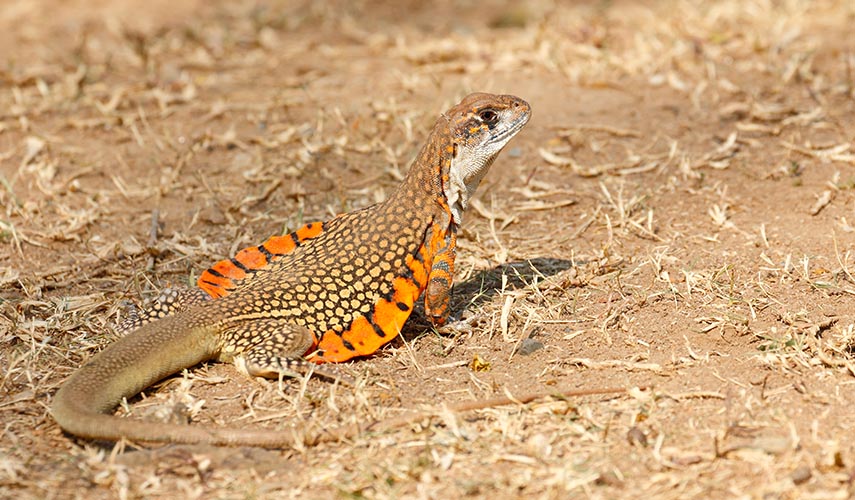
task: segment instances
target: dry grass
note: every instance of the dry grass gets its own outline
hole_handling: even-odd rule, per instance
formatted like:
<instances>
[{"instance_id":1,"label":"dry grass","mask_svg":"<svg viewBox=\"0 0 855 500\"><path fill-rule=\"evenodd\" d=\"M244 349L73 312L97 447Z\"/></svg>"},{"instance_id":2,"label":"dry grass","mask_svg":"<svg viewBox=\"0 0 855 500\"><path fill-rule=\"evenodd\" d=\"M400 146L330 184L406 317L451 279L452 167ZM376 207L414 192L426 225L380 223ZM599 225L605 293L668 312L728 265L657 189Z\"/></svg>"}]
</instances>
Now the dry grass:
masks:
<instances>
[{"instance_id":1,"label":"dry grass","mask_svg":"<svg viewBox=\"0 0 855 500\"><path fill-rule=\"evenodd\" d=\"M335 2L204 3L125 0L90 11L79 2L11 2L0 15L0 249L0 413L4 422L0 455L0 496L12 498L340 497L849 498L855 491L851 408L855 401L855 327L852 214L855 158L855 45L850 36L855 10L848 2L754 1L558 4L529 1L525 7L445 1L433 6ZM127 302L150 298L166 285L190 283L207 264L269 235L382 199L401 178L436 114L471 89L514 93L531 101L535 117L494 166L469 214L461 237L454 311L462 320L453 331L435 332L416 316L399 342L345 368L359 381L353 389L315 380L249 381L229 366L207 364L162 383L118 411L133 418L177 419L195 424L292 428L297 436L399 417L416 408L432 415L399 430L363 433L341 442L277 452L177 446L150 449L77 441L62 434L46 412L52 393L69 374L110 340ZM588 396L459 412L452 405L511 393L624 386L624 394Z\"/></svg>"}]
</instances>

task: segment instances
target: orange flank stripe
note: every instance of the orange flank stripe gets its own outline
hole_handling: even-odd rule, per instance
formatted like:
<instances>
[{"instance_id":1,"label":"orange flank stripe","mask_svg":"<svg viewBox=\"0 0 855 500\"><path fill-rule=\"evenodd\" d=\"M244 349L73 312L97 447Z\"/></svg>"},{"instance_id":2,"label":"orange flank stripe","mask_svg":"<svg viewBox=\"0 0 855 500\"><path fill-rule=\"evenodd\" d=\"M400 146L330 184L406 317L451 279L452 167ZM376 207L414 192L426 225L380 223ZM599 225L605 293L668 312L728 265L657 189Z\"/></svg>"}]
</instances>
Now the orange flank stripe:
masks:
<instances>
[{"instance_id":1,"label":"orange flank stripe","mask_svg":"<svg viewBox=\"0 0 855 500\"><path fill-rule=\"evenodd\" d=\"M424 263L409 255L407 255L406 264L412 273L413 279L419 286L421 292L423 291L427 284L428 275Z\"/></svg>"},{"instance_id":2,"label":"orange flank stripe","mask_svg":"<svg viewBox=\"0 0 855 500\"><path fill-rule=\"evenodd\" d=\"M322 223L310 223L295 231L298 240L302 242L302 241L313 238L321 234L323 227Z\"/></svg>"},{"instance_id":3,"label":"orange flank stripe","mask_svg":"<svg viewBox=\"0 0 855 500\"><path fill-rule=\"evenodd\" d=\"M268 239L263 245L268 251L275 255L281 255L288 254L296 248L296 243L291 234L283 236L275 236Z\"/></svg>"},{"instance_id":4,"label":"orange flank stripe","mask_svg":"<svg viewBox=\"0 0 855 500\"><path fill-rule=\"evenodd\" d=\"M257 247L249 247L239 251L234 258L249 269L258 269L262 268L268 264L267 258L265 256Z\"/></svg>"},{"instance_id":5,"label":"orange flank stripe","mask_svg":"<svg viewBox=\"0 0 855 500\"><path fill-rule=\"evenodd\" d=\"M213 298L220 298L228 294L228 289L232 287L232 282L230 279L222 277L215 277L208 271L207 271L201 275L196 284Z\"/></svg>"},{"instance_id":6,"label":"orange flank stripe","mask_svg":"<svg viewBox=\"0 0 855 500\"><path fill-rule=\"evenodd\" d=\"M248 277L247 271L262 269L275 259L293 251L300 242L319 236L323 231L323 222L315 222L307 224L296 231L287 235L271 237L261 245L242 249L232 259L225 259L216 263L199 277L197 285L213 298L219 298L229 294L240 282Z\"/></svg>"},{"instance_id":7,"label":"orange flank stripe","mask_svg":"<svg viewBox=\"0 0 855 500\"><path fill-rule=\"evenodd\" d=\"M373 320L374 324L378 325L385 334L382 338L375 334L376 339L381 342L373 349L375 350L398 335L403 325L411 313L413 305L420 291L412 281L399 277L394 280L394 293L391 300L381 299L374 308Z\"/></svg>"},{"instance_id":8,"label":"orange flank stripe","mask_svg":"<svg viewBox=\"0 0 855 500\"><path fill-rule=\"evenodd\" d=\"M324 333L317 348L324 354L317 358L317 362L342 362L357 356L364 356L372 354L399 334L402 327L412 311L413 305L418 296L420 291L414 282L400 276L393 283L393 294L391 300L382 299L375 305L370 322L365 316L360 316L351 323L350 328L340 335L332 330Z\"/></svg>"},{"instance_id":9,"label":"orange flank stripe","mask_svg":"<svg viewBox=\"0 0 855 500\"><path fill-rule=\"evenodd\" d=\"M316 360L320 362L341 362L363 354L356 351L357 345L351 343L350 340L345 340L343 335L347 335L349 339L364 339L372 335L376 336L373 327L367 319L363 316L359 316L351 324L350 328L340 336L333 330L329 330L322 336L317 349L323 352L323 356L317 358ZM345 342L349 342L353 349L346 347Z\"/></svg>"},{"instance_id":10,"label":"orange flank stripe","mask_svg":"<svg viewBox=\"0 0 855 500\"><path fill-rule=\"evenodd\" d=\"M240 280L246 277L246 272L238 267L230 260L222 260L213 265L210 269L204 272L197 281L198 286L215 298L219 298L228 294L229 290L234 286L234 280Z\"/></svg>"}]
</instances>

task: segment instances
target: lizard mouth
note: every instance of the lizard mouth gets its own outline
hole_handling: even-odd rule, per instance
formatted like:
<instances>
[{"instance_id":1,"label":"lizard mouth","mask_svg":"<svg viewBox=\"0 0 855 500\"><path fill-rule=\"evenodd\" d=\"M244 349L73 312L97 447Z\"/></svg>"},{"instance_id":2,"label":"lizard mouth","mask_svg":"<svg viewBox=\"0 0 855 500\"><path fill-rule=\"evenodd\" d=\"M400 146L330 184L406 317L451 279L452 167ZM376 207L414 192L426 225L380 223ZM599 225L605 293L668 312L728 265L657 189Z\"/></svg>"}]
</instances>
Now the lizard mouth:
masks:
<instances>
[{"instance_id":1,"label":"lizard mouth","mask_svg":"<svg viewBox=\"0 0 855 500\"><path fill-rule=\"evenodd\" d=\"M530 114L528 113L522 115L505 129L490 138L487 142L488 144L501 143L508 140L525 126L530 118Z\"/></svg>"}]
</instances>

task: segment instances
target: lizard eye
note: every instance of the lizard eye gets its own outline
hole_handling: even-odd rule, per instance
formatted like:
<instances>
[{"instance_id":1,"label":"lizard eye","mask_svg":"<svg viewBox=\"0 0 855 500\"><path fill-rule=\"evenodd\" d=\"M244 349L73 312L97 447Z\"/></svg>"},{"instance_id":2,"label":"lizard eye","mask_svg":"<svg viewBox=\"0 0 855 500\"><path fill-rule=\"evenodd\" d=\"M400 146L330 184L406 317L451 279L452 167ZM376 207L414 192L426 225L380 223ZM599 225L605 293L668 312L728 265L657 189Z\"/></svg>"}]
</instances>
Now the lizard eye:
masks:
<instances>
[{"instance_id":1,"label":"lizard eye","mask_svg":"<svg viewBox=\"0 0 855 500\"><path fill-rule=\"evenodd\" d=\"M491 124L495 123L498 119L498 114L494 110L490 109L486 109L481 111L478 115L481 120L487 124Z\"/></svg>"}]
</instances>

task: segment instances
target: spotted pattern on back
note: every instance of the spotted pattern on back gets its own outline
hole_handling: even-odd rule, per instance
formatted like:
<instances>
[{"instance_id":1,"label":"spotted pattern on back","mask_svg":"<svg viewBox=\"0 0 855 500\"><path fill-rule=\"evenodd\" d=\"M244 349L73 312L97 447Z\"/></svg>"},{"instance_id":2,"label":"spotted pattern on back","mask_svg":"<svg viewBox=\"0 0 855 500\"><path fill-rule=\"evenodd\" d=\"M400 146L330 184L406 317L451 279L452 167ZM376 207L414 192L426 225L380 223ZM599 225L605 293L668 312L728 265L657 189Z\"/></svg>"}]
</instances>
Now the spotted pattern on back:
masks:
<instances>
[{"instance_id":1,"label":"spotted pattern on back","mask_svg":"<svg viewBox=\"0 0 855 500\"><path fill-rule=\"evenodd\" d=\"M429 250L424 247L426 221L431 221L430 206L413 205L416 192L411 192L408 202L377 205L337 217L325 223L323 231L301 241L297 249L269 261L263 271L252 274L250 287L238 280L247 278L232 278L231 290L215 302L222 302L222 308L230 311L227 322L241 322L263 317L285 318L294 324L307 327L319 337L319 360L337 361L371 353L397 335L427 282L426 264L431 258ZM238 343L237 339L227 338L226 344Z\"/></svg>"}]
</instances>

